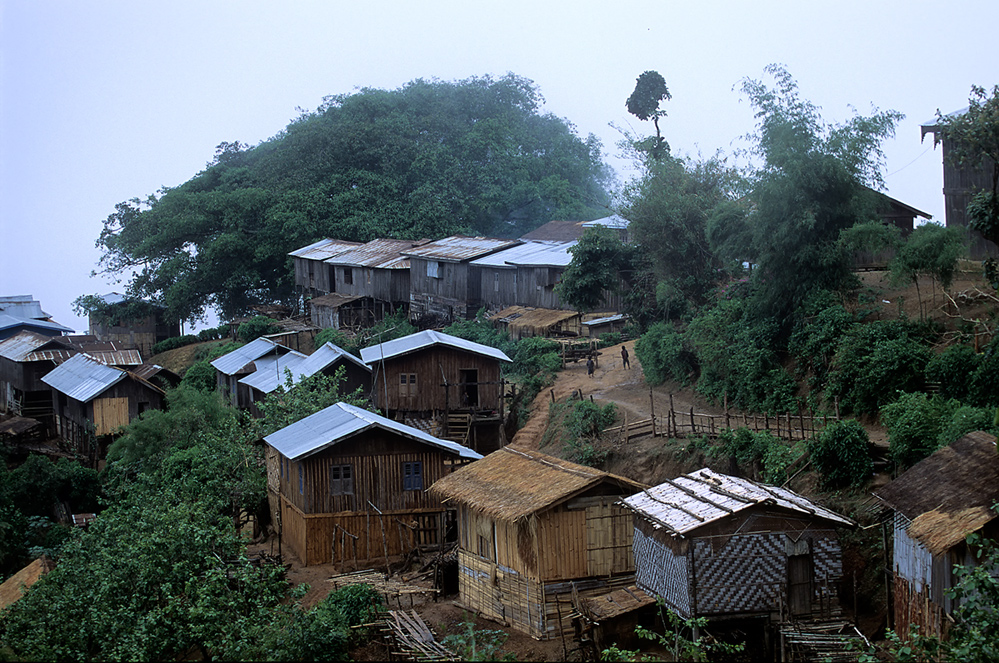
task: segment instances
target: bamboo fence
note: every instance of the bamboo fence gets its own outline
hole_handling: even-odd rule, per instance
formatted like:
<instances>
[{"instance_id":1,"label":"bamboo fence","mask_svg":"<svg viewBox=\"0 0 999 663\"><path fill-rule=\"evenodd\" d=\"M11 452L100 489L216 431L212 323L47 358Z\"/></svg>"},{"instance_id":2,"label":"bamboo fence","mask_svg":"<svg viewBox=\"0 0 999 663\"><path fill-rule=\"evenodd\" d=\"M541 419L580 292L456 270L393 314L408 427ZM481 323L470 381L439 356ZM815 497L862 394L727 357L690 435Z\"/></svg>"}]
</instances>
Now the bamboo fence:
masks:
<instances>
[{"instance_id":1,"label":"bamboo fence","mask_svg":"<svg viewBox=\"0 0 999 663\"><path fill-rule=\"evenodd\" d=\"M806 414L800 411L796 414L788 413L774 416L742 413L736 414L729 412L726 404L723 414L697 413L692 407L686 411L677 410L674 405L673 394L669 394L669 406L663 414L657 414L654 396L650 389L651 417L634 421L628 421L628 412L624 411L624 424L604 429L603 434L607 439L619 438L623 443L638 437L655 436L671 438L682 438L702 436L714 438L727 430L746 428L754 432L768 432L776 438L789 441L809 440L825 428L829 422L838 420L839 416L818 416Z\"/></svg>"}]
</instances>

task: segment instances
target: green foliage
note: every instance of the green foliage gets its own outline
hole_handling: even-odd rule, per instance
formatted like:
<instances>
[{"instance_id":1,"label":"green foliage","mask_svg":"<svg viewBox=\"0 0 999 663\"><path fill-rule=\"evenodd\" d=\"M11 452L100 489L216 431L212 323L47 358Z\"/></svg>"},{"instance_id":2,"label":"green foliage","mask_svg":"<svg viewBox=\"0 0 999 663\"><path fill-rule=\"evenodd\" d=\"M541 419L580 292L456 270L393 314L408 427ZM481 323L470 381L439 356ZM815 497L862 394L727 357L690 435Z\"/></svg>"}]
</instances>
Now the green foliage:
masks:
<instances>
[{"instance_id":1,"label":"green foliage","mask_svg":"<svg viewBox=\"0 0 999 663\"><path fill-rule=\"evenodd\" d=\"M513 366L508 369L508 376L520 383L517 408L523 410L522 405L531 403L540 390L554 382L557 372L561 369L562 361L559 354L560 346L556 341L542 337L528 337L518 341L512 356Z\"/></svg>"},{"instance_id":2,"label":"green foliage","mask_svg":"<svg viewBox=\"0 0 999 663\"><path fill-rule=\"evenodd\" d=\"M331 343L336 346L356 356L359 354L359 348L355 337L348 336L347 334L340 330L332 328L326 328L321 331L315 336L314 343L315 347L321 347L327 343Z\"/></svg>"},{"instance_id":3,"label":"green foliage","mask_svg":"<svg viewBox=\"0 0 999 663\"><path fill-rule=\"evenodd\" d=\"M669 152L669 144L662 138L658 118L666 116L666 111L659 108L661 102L670 100L671 96L665 81L661 74L653 70L642 72L636 81L636 87L626 102L628 112L643 121L652 120L656 131L656 136L637 143L636 148L646 153L653 159L659 159Z\"/></svg>"},{"instance_id":4,"label":"green foliage","mask_svg":"<svg viewBox=\"0 0 999 663\"><path fill-rule=\"evenodd\" d=\"M501 650L507 639L506 634L498 630L482 629L476 628L474 622L466 620L459 624L460 633L446 636L441 640L442 644L456 654L461 661L515 661L516 657L511 653Z\"/></svg>"},{"instance_id":5,"label":"green foliage","mask_svg":"<svg viewBox=\"0 0 999 663\"><path fill-rule=\"evenodd\" d=\"M617 291L620 271L629 265L628 249L623 245L615 231L605 227L598 227L588 228L582 238L568 250L572 255L572 260L563 273L561 282L555 286L556 291L561 299L573 308L582 312L592 311L603 303L603 291Z\"/></svg>"},{"instance_id":6,"label":"green foliage","mask_svg":"<svg viewBox=\"0 0 999 663\"><path fill-rule=\"evenodd\" d=\"M418 332L417 328L410 323L406 315L401 310L393 315L387 316L371 327L360 331L355 340L355 346L358 351L353 353L358 355L360 349L403 337Z\"/></svg>"},{"instance_id":7,"label":"green foliage","mask_svg":"<svg viewBox=\"0 0 999 663\"><path fill-rule=\"evenodd\" d=\"M686 342L683 334L670 323L659 322L653 325L634 344L635 354L639 358L646 381L656 386L670 380L677 382L682 386L687 386L696 370L697 360L693 351Z\"/></svg>"},{"instance_id":8,"label":"green foliage","mask_svg":"<svg viewBox=\"0 0 999 663\"><path fill-rule=\"evenodd\" d=\"M960 405L957 401L944 399L938 396L931 397L923 393L901 393L894 402L886 405L881 409L881 422L886 427L888 434L890 456L900 470L907 469L938 449L942 423L951 418Z\"/></svg>"},{"instance_id":9,"label":"green foliage","mask_svg":"<svg viewBox=\"0 0 999 663\"><path fill-rule=\"evenodd\" d=\"M601 146L595 137L580 138L568 122L542 110L543 99L535 83L511 73L500 78L484 77L459 81L415 80L394 91L364 88L352 94L328 97L316 111L304 113L273 138L251 148L235 143L224 144L207 168L179 186L118 204L106 221L97 243L103 252L100 264L106 274L130 275L130 291L165 305L176 319L199 318L208 306L217 310L223 319L243 314L254 304L291 300L294 284L287 253L327 236L364 242L378 237L438 238L457 233L507 237L520 235L552 219L591 218L608 200L609 169L601 162Z\"/></svg>"},{"instance_id":10,"label":"green foliage","mask_svg":"<svg viewBox=\"0 0 999 663\"><path fill-rule=\"evenodd\" d=\"M841 409L860 413L875 414L885 405L894 399L898 391L915 391L921 388L924 373L931 354L922 339L922 329L903 321L878 321L850 327L840 341L829 370L827 398L839 397Z\"/></svg>"},{"instance_id":11,"label":"green foliage","mask_svg":"<svg viewBox=\"0 0 999 663\"><path fill-rule=\"evenodd\" d=\"M265 316L257 315L247 321L240 324L237 333L237 338L244 343L248 343L260 337L277 333L280 329L273 320Z\"/></svg>"},{"instance_id":12,"label":"green foliage","mask_svg":"<svg viewBox=\"0 0 999 663\"><path fill-rule=\"evenodd\" d=\"M902 244L901 229L897 226L885 223L879 219L865 222L858 223L841 231L838 238L839 244L850 253L862 252L873 253L896 249Z\"/></svg>"},{"instance_id":13,"label":"green foliage","mask_svg":"<svg viewBox=\"0 0 999 663\"><path fill-rule=\"evenodd\" d=\"M115 326L143 320L158 313L158 307L149 302L134 298L130 298L120 302L108 304L102 297L95 295L83 295L72 302L73 311L78 315L86 315L99 324L106 326Z\"/></svg>"},{"instance_id":14,"label":"green foliage","mask_svg":"<svg viewBox=\"0 0 999 663\"><path fill-rule=\"evenodd\" d=\"M213 340L220 340L228 337L230 333L230 325L224 323L216 327L204 329L198 332L197 337L200 343Z\"/></svg>"},{"instance_id":15,"label":"green foliage","mask_svg":"<svg viewBox=\"0 0 999 663\"><path fill-rule=\"evenodd\" d=\"M981 356L977 366L971 376L969 392L969 400L972 404L980 406L994 406L999 405L999 336L996 336Z\"/></svg>"},{"instance_id":16,"label":"green foliage","mask_svg":"<svg viewBox=\"0 0 999 663\"><path fill-rule=\"evenodd\" d=\"M999 548L995 541L984 538L979 534L972 534L968 539L968 543L975 556L975 563L970 565L954 565L954 571L957 581L950 594L960 602L954 613L955 623L946 646L950 660L975 663L999 660L999 579L996 575L996 570L999 566ZM992 508L999 511L999 505Z\"/></svg>"},{"instance_id":17,"label":"green foliage","mask_svg":"<svg viewBox=\"0 0 999 663\"><path fill-rule=\"evenodd\" d=\"M605 460L606 453L596 448L595 444L600 440L603 430L614 424L616 417L616 406L612 403L602 406L587 400L570 399L562 402L551 403L549 407L549 421L539 445L543 447L554 445L558 448L558 455L572 462L597 467Z\"/></svg>"},{"instance_id":18,"label":"green foliage","mask_svg":"<svg viewBox=\"0 0 999 663\"><path fill-rule=\"evenodd\" d=\"M940 447L948 445L970 432L981 431L996 433L995 410L991 408L980 408L964 405L955 409L941 424L937 440Z\"/></svg>"},{"instance_id":19,"label":"green foliage","mask_svg":"<svg viewBox=\"0 0 999 663\"><path fill-rule=\"evenodd\" d=\"M970 346L958 344L950 346L941 353L934 355L926 365L925 373L927 381L939 384L939 394L943 397L948 399L952 398L964 401L968 400L971 394L972 380L968 377L974 375L981 359Z\"/></svg>"},{"instance_id":20,"label":"green foliage","mask_svg":"<svg viewBox=\"0 0 999 663\"><path fill-rule=\"evenodd\" d=\"M767 432L756 433L747 428L741 427L737 429L724 430L717 438L723 451L742 465L748 465L763 459L769 447L778 440Z\"/></svg>"},{"instance_id":21,"label":"green foliage","mask_svg":"<svg viewBox=\"0 0 999 663\"><path fill-rule=\"evenodd\" d=\"M640 271L644 267L657 284L655 292L658 306L663 309L666 318L674 317L693 307L704 305L719 278L720 260L715 257L707 235L709 220L717 208L728 202L729 193L742 187L738 174L719 159L711 159L700 163L668 157L646 163L642 177L625 188L622 213L630 222L629 230L646 260L635 260ZM649 302L640 302L646 308Z\"/></svg>"},{"instance_id":22,"label":"green foliage","mask_svg":"<svg viewBox=\"0 0 999 663\"><path fill-rule=\"evenodd\" d=\"M824 386L840 341L845 334L858 324L854 317L841 304L835 303L831 293L825 292L817 293L807 302L803 310L804 316L797 325L789 340L789 352L798 359L799 374L810 374L812 388L819 388Z\"/></svg>"},{"instance_id":23,"label":"green foliage","mask_svg":"<svg viewBox=\"0 0 999 663\"><path fill-rule=\"evenodd\" d=\"M204 360L193 363L185 372L180 385L188 386L200 391L211 392L216 390L217 386L217 373L215 369L209 361Z\"/></svg>"},{"instance_id":24,"label":"green foliage","mask_svg":"<svg viewBox=\"0 0 999 663\"><path fill-rule=\"evenodd\" d=\"M803 444L788 444L775 438L767 447L762 460L764 470L763 479L765 483L777 485L781 485L788 480L787 468L807 452Z\"/></svg>"},{"instance_id":25,"label":"green foliage","mask_svg":"<svg viewBox=\"0 0 999 663\"><path fill-rule=\"evenodd\" d=\"M460 320L452 323L443 330L447 334L502 350L508 356L513 355L517 343L510 339L507 333L495 327L486 317L484 310L480 310L473 320Z\"/></svg>"},{"instance_id":26,"label":"green foliage","mask_svg":"<svg viewBox=\"0 0 999 663\"><path fill-rule=\"evenodd\" d=\"M827 427L808 443L808 449L812 462L826 487L835 488L850 486L862 486L869 481L873 473L873 463L868 449L869 439L866 431L860 423L854 420L836 421Z\"/></svg>"},{"instance_id":27,"label":"green foliage","mask_svg":"<svg viewBox=\"0 0 999 663\"><path fill-rule=\"evenodd\" d=\"M184 336L170 337L153 345L152 351L154 355L172 350L199 342L198 336L190 335L182 335Z\"/></svg>"},{"instance_id":28,"label":"green foliage","mask_svg":"<svg viewBox=\"0 0 999 663\"><path fill-rule=\"evenodd\" d=\"M712 642L702 636L692 640L694 629L704 629L708 624L708 619L704 617L685 619L666 607L660 598L657 602L663 623L667 628L667 633L661 634L650 630L640 625L636 627L635 632L641 638L652 641L658 645L667 648L674 661L705 661L716 659L720 655L733 654L744 650L744 643L734 644L716 641Z\"/></svg>"},{"instance_id":29,"label":"green foliage","mask_svg":"<svg viewBox=\"0 0 999 663\"><path fill-rule=\"evenodd\" d=\"M957 227L945 227L931 222L917 227L898 249L890 265L890 269L893 279L899 282L909 281L915 284L919 293L919 278L924 275L929 276L941 285L945 291L949 288L957 265L957 261L964 253L964 230ZM925 318L924 307L920 294L920 314Z\"/></svg>"},{"instance_id":30,"label":"green foliage","mask_svg":"<svg viewBox=\"0 0 999 663\"><path fill-rule=\"evenodd\" d=\"M867 186L882 188L881 169L885 160L881 142L891 137L902 115L894 111L876 112L869 116L856 115L844 124L829 126L820 118L817 107L799 97L797 85L787 71L773 64L766 69L776 82L772 88L757 80L745 79L741 88L753 107L758 121L755 150L763 165L754 175L751 199L755 205L747 220L753 240L749 250L758 266L753 272L755 292L762 310L783 321L816 289L839 289L851 283L848 252L836 241L843 229L876 218L877 197Z\"/></svg>"},{"instance_id":31,"label":"green foliage","mask_svg":"<svg viewBox=\"0 0 999 663\"><path fill-rule=\"evenodd\" d=\"M148 410L131 422L122 435L110 445L107 456L108 465L113 471L130 475L145 468L155 467L167 454L178 449L186 449L203 441L207 430L222 429L234 425L237 415L214 389L201 390L187 384L182 384L177 388L168 391L166 396L167 408L162 410Z\"/></svg>"}]
</instances>

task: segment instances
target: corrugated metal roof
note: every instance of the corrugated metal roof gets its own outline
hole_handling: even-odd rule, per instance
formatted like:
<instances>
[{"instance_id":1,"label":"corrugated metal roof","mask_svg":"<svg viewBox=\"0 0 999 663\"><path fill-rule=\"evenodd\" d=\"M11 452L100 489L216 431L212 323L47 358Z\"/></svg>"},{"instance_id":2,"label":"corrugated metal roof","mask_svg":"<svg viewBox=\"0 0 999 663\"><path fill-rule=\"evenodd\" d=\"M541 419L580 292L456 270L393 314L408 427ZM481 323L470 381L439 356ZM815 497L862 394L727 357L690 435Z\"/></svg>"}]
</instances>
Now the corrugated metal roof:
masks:
<instances>
[{"instance_id":1,"label":"corrugated metal roof","mask_svg":"<svg viewBox=\"0 0 999 663\"><path fill-rule=\"evenodd\" d=\"M491 357L503 361L512 361L505 353L498 349L433 330L425 330L404 337L366 348L361 349L361 359L370 366L378 361L410 353L435 345L445 345L470 352Z\"/></svg>"},{"instance_id":2,"label":"corrugated metal roof","mask_svg":"<svg viewBox=\"0 0 999 663\"><path fill-rule=\"evenodd\" d=\"M245 345L212 361L211 365L224 375L232 375L238 372L252 362L256 361L265 355L284 347L264 337L260 337Z\"/></svg>"},{"instance_id":3,"label":"corrugated metal roof","mask_svg":"<svg viewBox=\"0 0 999 663\"><path fill-rule=\"evenodd\" d=\"M450 262L460 262L469 261L519 244L521 240L512 240L482 237L452 236L401 252L403 255L431 260Z\"/></svg>"},{"instance_id":4,"label":"corrugated metal roof","mask_svg":"<svg viewBox=\"0 0 999 663\"><path fill-rule=\"evenodd\" d=\"M628 229L630 222L619 215L613 215L580 224L585 228L600 226L616 229Z\"/></svg>"},{"instance_id":5,"label":"corrugated metal roof","mask_svg":"<svg viewBox=\"0 0 999 663\"><path fill-rule=\"evenodd\" d=\"M838 523L845 526L854 526L853 522L847 518L828 510L788 489L764 485L750 480L717 473L707 467L664 483L622 500L621 504L647 519L657 528L666 528L673 536L683 536L709 523L720 520L745 509L766 503Z\"/></svg>"},{"instance_id":6,"label":"corrugated metal roof","mask_svg":"<svg viewBox=\"0 0 999 663\"><path fill-rule=\"evenodd\" d=\"M482 459L481 455L457 443L437 438L417 429L348 404L340 402L284 428L263 439L288 459L298 460L323 450L368 429L376 427L392 431L415 441L428 444L467 459Z\"/></svg>"},{"instance_id":7,"label":"corrugated metal roof","mask_svg":"<svg viewBox=\"0 0 999 663\"><path fill-rule=\"evenodd\" d=\"M42 310L39 302L35 300L31 295L20 295L18 296L8 296L0 297L0 310L15 318L44 320L52 317Z\"/></svg>"},{"instance_id":8,"label":"corrugated metal roof","mask_svg":"<svg viewBox=\"0 0 999 663\"><path fill-rule=\"evenodd\" d=\"M471 264L484 267L503 268L513 269L517 266L553 266L560 267L567 266L571 260L571 255L568 251L569 247L574 246L576 242L530 241L475 260Z\"/></svg>"},{"instance_id":9,"label":"corrugated metal roof","mask_svg":"<svg viewBox=\"0 0 999 663\"><path fill-rule=\"evenodd\" d=\"M520 239L525 240L568 241L577 240L583 236L585 229L578 221L557 220L551 221L528 233L522 235Z\"/></svg>"},{"instance_id":10,"label":"corrugated metal roof","mask_svg":"<svg viewBox=\"0 0 999 663\"><path fill-rule=\"evenodd\" d=\"M370 368L353 355L328 341L309 356L293 351L283 356L276 362L268 362L266 367L258 367L258 371L238 381L266 394L273 392L279 386L284 386L286 381L286 369L292 373L292 383L296 384L303 379L321 371L340 360L349 361L370 372Z\"/></svg>"},{"instance_id":11,"label":"corrugated metal roof","mask_svg":"<svg viewBox=\"0 0 999 663\"><path fill-rule=\"evenodd\" d=\"M88 354L102 363L113 366L137 366L143 363L141 353L136 349L131 349L127 350L101 351L89 351Z\"/></svg>"},{"instance_id":12,"label":"corrugated metal roof","mask_svg":"<svg viewBox=\"0 0 999 663\"><path fill-rule=\"evenodd\" d=\"M57 323L45 320L20 318L5 312L0 312L0 330L21 326L38 329L42 329L56 331L61 333L66 332L72 333L74 329L65 326Z\"/></svg>"},{"instance_id":13,"label":"corrugated metal roof","mask_svg":"<svg viewBox=\"0 0 999 663\"><path fill-rule=\"evenodd\" d=\"M582 324L587 326L605 324L620 321L629 317L625 314L614 314L616 315L607 316L585 321Z\"/></svg>"},{"instance_id":14,"label":"corrugated metal roof","mask_svg":"<svg viewBox=\"0 0 999 663\"><path fill-rule=\"evenodd\" d=\"M41 349L33 352L23 359L27 362L44 361L51 361L58 365L80 352L72 349Z\"/></svg>"},{"instance_id":15,"label":"corrugated metal roof","mask_svg":"<svg viewBox=\"0 0 999 663\"><path fill-rule=\"evenodd\" d=\"M42 377L42 381L58 391L78 401L88 402L127 376L126 371L108 366L85 354L76 354Z\"/></svg>"},{"instance_id":16,"label":"corrugated metal roof","mask_svg":"<svg viewBox=\"0 0 999 663\"><path fill-rule=\"evenodd\" d=\"M283 385L285 381L285 370L291 370L294 376L296 366L306 359L306 355L293 350L278 357L268 356L254 362L256 369L253 373L239 380L240 385L241 383L269 394L279 385Z\"/></svg>"},{"instance_id":17,"label":"corrugated metal roof","mask_svg":"<svg viewBox=\"0 0 999 663\"><path fill-rule=\"evenodd\" d=\"M289 253L288 255L300 258L322 261L344 252L360 245L360 243L328 238L314 243Z\"/></svg>"},{"instance_id":18,"label":"corrugated metal roof","mask_svg":"<svg viewBox=\"0 0 999 663\"><path fill-rule=\"evenodd\" d=\"M6 339L0 341L0 356L15 362L30 361L34 361L28 358L30 354L40 347L51 341L51 337L46 336L26 330L18 333Z\"/></svg>"},{"instance_id":19,"label":"corrugated metal roof","mask_svg":"<svg viewBox=\"0 0 999 663\"><path fill-rule=\"evenodd\" d=\"M410 265L408 257L401 255L401 251L408 251L421 245L421 243L407 240L385 239L375 239L359 247L351 249L326 260L328 264L386 269L408 269Z\"/></svg>"}]
</instances>

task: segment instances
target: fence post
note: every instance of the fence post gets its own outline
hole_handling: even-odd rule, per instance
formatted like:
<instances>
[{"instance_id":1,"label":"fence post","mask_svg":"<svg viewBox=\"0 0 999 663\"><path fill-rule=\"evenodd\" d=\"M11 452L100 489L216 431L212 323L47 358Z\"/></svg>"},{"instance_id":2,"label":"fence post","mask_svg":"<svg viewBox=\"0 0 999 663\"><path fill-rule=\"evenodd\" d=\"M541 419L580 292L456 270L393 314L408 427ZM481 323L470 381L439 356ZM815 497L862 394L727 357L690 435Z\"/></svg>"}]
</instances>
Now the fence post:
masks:
<instances>
[{"instance_id":1,"label":"fence post","mask_svg":"<svg viewBox=\"0 0 999 663\"><path fill-rule=\"evenodd\" d=\"M696 435L696 431L694 415L694 410L692 406L690 409L691 435L693 436Z\"/></svg>"},{"instance_id":2,"label":"fence post","mask_svg":"<svg viewBox=\"0 0 999 663\"><path fill-rule=\"evenodd\" d=\"M669 418L667 423L667 427L670 427L670 420L672 420L672 437L680 437L677 429L673 397L672 391L669 396L670 407Z\"/></svg>"},{"instance_id":3,"label":"fence post","mask_svg":"<svg viewBox=\"0 0 999 663\"><path fill-rule=\"evenodd\" d=\"M654 404L653 391L651 386L649 391L650 397L651 423L652 433L652 437L656 437L655 414L655 409Z\"/></svg>"}]
</instances>

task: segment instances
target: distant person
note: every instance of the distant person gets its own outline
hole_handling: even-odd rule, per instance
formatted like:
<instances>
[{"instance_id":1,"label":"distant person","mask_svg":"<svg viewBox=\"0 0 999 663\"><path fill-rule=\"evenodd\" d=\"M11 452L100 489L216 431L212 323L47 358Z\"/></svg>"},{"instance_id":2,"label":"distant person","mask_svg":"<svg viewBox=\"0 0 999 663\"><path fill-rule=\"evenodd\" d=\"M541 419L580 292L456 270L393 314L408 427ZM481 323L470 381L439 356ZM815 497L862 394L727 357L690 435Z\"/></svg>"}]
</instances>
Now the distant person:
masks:
<instances>
[{"instance_id":1,"label":"distant person","mask_svg":"<svg viewBox=\"0 0 999 663\"><path fill-rule=\"evenodd\" d=\"M626 369L630 369L629 356L628 350L627 350L626 346L622 345L621 351L622 361L622 366Z\"/></svg>"},{"instance_id":2,"label":"distant person","mask_svg":"<svg viewBox=\"0 0 999 663\"><path fill-rule=\"evenodd\" d=\"M595 365L592 356L589 356L586 364L588 377L592 378L595 369Z\"/></svg>"}]
</instances>

